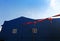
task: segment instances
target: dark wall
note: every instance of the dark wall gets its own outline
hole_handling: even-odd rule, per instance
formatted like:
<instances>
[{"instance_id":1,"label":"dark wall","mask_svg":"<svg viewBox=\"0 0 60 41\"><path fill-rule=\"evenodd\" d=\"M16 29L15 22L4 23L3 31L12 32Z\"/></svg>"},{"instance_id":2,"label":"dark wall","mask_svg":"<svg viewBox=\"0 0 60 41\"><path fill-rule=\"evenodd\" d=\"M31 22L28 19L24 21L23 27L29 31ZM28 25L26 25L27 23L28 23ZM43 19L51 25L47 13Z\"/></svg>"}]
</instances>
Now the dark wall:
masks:
<instances>
[{"instance_id":1,"label":"dark wall","mask_svg":"<svg viewBox=\"0 0 60 41\"><path fill-rule=\"evenodd\" d=\"M7 41L60 41L60 19L53 19L51 24L49 20L45 20L42 22L37 22L37 24L33 25L35 24L23 24L26 23L28 21L29 21L33 22L34 20L27 19L26 21L23 17L23 19L16 20L6 21L5 22L2 26L3 28L2 29L2 33L1 31L2 35L2 38L6 40ZM19 29L18 30L16 34L14 34L12 33L12 29L14 29L15 28ZM33 33L32 30L32 28L37 28L37 33Z\"/></svg>"}]
</instances>

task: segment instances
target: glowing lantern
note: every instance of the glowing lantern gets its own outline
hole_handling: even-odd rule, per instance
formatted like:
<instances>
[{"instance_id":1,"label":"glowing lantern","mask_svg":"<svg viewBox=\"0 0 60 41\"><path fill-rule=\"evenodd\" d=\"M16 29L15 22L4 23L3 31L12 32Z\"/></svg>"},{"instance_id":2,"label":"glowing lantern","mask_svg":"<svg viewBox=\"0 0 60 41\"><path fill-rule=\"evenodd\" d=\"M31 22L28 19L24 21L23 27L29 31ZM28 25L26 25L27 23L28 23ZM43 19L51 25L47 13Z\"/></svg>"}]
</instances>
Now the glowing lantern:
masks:
<instances>
[{"instance_id":1,"label":"glowing lantern","mask_svg":"<svg viewBox=\"0 0 60 41\"><path fill-rule=\"evenodd\" d=\"M37 20L38 22L42 22L44 20Z\"/></svg>"},{"instance_id":2,"label":"glowing lantern","mask_svg":"<svg viewBox=\"0 0 60 41\"><path fill-rule=\"evenodd\" d=\"M52 23L52 18L51 17L47 19L51 22L49 23Z\"/></svg>"},{"instance_id":3,"label":"glowing lantern","mask_svg":"<svg viewBox=\"0 0 60 41\"><path fill-rule=\"evenodd\" d=\"M25 24L34 24L32 22L28 22Z\"/></svg>"},{"instance_id":4,"label":"glowing lantern","mask_svg":"<svg viewBox=\"0 0 60 41\"><path fill-rule=\"evenodd\" d=\"M38 21L34 21L34 24L38 23L36 22Z\"/></svg>"}]
</instances>

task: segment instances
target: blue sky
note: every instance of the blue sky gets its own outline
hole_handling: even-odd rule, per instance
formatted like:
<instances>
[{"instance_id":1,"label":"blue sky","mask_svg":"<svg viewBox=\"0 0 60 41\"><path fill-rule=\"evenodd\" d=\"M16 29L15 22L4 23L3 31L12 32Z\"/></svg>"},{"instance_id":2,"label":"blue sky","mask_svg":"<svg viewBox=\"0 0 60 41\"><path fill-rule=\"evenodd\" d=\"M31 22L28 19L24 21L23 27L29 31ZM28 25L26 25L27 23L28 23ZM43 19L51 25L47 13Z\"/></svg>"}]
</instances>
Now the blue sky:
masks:
<instances>
[{"instance_id":1,"label":"blue sky","mask_svg":"<svg viewBox=\"0 0 60 41\"><path fill-rule=\"evenodd\" d=\"M0 24L1 26L4 22L5 21L7 20L8 21L19 17L24 16L29 18L38 19L42 18L49 17L55 14L60 13L59 10L60 10L59 6L60 2L59 0L0 0Z\"/></svg>"}]
</instances>

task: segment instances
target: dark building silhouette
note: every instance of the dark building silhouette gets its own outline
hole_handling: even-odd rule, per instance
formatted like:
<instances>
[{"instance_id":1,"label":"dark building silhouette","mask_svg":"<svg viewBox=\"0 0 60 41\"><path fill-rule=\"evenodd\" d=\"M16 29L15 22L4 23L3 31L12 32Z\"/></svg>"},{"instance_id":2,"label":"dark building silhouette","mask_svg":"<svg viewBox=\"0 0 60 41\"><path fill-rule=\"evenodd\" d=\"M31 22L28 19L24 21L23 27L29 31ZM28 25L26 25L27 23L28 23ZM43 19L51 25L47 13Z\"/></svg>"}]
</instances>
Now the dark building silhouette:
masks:
<instances>
[{"instance_id":1,"label":"dark building silhouette","mask_svg":"<svg viewBox=\"0 0 60 41\"><path fill-rule=\"evenodd\" d=\"M38 20L31 19L24 17L19 17L21 18L17 18L9 21L5 21L3 25L2 26L2 31L0 33L0 41L60 41L60 18L53 19L51 24L50 21L47 19L41 22L37 22L35 25L35 21L36 21Z\"/></svg>"}]
</instances>

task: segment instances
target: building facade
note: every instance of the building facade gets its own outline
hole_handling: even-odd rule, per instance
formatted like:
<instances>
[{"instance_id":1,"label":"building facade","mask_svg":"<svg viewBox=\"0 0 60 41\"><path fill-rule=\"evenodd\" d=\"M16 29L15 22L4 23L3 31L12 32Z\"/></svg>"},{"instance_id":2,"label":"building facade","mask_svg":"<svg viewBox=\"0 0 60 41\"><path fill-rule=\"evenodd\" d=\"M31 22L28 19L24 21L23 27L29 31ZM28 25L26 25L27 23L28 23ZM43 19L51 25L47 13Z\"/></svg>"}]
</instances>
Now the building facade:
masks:
<instances>
[{"instance_id":1,"label":"building facade","mask_svg":"<svg viewBox=\"0 0 60 41\"><path fill-rule=\"evenodd\" d=\"M3 41L60 41L60 18L54 19L53 19L51 24L50 21L47 19L42 22L34 22L37 20L27 18L25 17L19 17L21 18L17 18L9 21L5 21L3 25L2 26L2 30L0 36L0 40Z\"/></svg>"}]
</instances>

